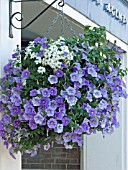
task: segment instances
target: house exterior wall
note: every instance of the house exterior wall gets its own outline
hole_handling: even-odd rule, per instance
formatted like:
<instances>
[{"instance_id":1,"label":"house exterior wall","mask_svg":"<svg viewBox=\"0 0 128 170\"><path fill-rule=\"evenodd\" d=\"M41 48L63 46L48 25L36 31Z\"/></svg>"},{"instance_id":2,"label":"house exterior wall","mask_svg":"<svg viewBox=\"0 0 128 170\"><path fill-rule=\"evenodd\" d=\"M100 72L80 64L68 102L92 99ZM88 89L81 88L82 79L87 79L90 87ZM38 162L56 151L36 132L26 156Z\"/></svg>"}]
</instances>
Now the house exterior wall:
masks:
<instances>
[{"instance_id":1,"label":"house exterior wall","mask_svg":"<svg viewBox=\"0 0 128 170\"><path fill-rule=\"evenodd\" d=\"M114 8L118 10L118 12L122 13L127 19L128 20L128 0L126 3L126 0L80 0L82 1L74 0L66 0L67 4L68 4L75 9L97 24L101 26L105 26L108 31L126 43L128 43L128 21L127 23L127 24L123 24L119 19L115 19L115 17L114 15L113 17L111 12L106 12L104 8L105 8L105 4L109 4L110 2L111 7L113 6ZM100 4L98 3L99 1L100 3ZM85 24L86 26L86 23Z\"/></svg>"}]
</instances>

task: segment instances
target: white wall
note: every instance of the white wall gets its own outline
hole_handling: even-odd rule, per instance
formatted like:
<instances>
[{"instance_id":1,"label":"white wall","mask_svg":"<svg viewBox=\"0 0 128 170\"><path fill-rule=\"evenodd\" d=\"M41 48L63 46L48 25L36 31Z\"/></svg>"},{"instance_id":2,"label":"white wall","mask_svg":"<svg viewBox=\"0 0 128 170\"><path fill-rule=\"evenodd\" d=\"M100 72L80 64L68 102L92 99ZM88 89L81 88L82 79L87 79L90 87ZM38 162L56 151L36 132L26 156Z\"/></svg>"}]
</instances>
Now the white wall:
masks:
<instances>
[{"instance_id":1,"label":"white wall","mask_svg":"<svg viewBox=\"0 0 128 170\"><path fill-rule=\"evenodd\" d=\"M21 32L22 31L13 29L14 38L12 39L10 39L8 35L9 35L9 29L8 31L9 25L9 0L0 0L0 77L1 77L3 73L2 69L5 64L6 64L8 59L11 57L11 52L12 54L13 50L16 46L18 43L20 46L21 42ZM0 138L0 170L21 170L21 155L19 154L15 157L18 159L14 160L13 160L10 156L7 149L3 146L2 140ZM13 8L13 12L16 11L20 11L20 4L17 3L16 5L14 2ZM20 23L18 23L19 25L20 27Z\"/></svg>"}]
</instances>

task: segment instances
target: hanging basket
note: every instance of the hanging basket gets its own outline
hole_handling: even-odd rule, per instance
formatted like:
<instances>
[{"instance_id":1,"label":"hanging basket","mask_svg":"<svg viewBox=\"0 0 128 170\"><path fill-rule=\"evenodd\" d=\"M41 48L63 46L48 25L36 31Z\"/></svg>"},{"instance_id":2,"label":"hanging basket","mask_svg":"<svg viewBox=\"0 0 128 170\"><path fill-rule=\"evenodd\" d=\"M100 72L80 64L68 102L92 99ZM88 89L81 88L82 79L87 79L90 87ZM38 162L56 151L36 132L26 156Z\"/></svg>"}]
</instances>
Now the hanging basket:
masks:
<instances>
[{"instance_id":1,"label":"hanging basket","mask_svg":"<svg viewBox=\"0 0 128 170\"><path fill-rule=\"evenodd\" d=\"M119 98L122 97L126 98L127 97L125 84L123 78L126 74L127 70L121 69L121 54L123 50L115 45L111 45L106 39L105 27L93 28L87 26L84 30L84 34L80 34L78 37L68 38L60 37L55 41L44 38L37 38L33 41L29 43L28 47L24 50L16 50L8 64L4 66L4 70L5 74L1 81L0 110L3 114L0 123L0 135L2 138L11 155L15 158L14 154L19 151L28 153L32 156L36 155L39 147L43 147L46 151L51 147L53 142L57 142L58 144L62 144L67 148L72 148L74 144L82 147L82 134L90 135L100 130L104 136L113 132L115 127L119 127L119 123L116 116L119 111Z\"/></svg>"}]
</instances>

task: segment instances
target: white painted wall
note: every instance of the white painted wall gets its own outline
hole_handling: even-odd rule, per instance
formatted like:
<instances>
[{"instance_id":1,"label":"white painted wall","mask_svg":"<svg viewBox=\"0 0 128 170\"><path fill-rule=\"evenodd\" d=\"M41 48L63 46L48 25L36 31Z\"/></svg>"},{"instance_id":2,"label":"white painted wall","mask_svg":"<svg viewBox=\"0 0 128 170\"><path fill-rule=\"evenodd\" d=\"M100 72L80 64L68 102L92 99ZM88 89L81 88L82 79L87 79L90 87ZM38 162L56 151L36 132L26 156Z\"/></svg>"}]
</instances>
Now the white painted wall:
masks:
<instances>
[{"instance_id":1,"label":"white painted wall","mask_svg":"<svg viewBox=\"0 0 128 170\"><path fill-rule=\"evenodd\" d=\"M21 31L19 30L13 29L14 38L12 39L10 39L8 35L9 35L9 30L8 32L9 24L9 0L0 0L0 77L1 77L3 73L2 69L5 64L6 64L8 59L11 57L11 52L12 54L13 50L16 46L18 43L20 46L21 42ZM12 158L10 156L7 149L4 147L2 142L0 138L0 170L21 170L21 156L19 153L16 157L17 159L15 160ZM13 12L16 11L20 11L20 4L17 3L16 5L14 2L13 8ZM20 23L16 23L19 24L20 27Z\"/></svg>"}]
</instances>

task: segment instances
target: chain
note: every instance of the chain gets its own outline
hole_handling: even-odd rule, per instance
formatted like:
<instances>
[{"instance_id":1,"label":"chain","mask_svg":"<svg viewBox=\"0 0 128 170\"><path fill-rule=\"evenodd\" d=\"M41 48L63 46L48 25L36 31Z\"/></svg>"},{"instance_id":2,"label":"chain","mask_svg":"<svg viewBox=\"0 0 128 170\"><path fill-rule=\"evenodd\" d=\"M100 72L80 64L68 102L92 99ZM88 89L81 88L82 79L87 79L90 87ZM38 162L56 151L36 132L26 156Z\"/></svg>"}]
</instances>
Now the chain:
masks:
<instances>
[{"instance_id":1,"label":"chain","mask_svg":"<svg viewBox=\"0 0 128 170\"><path fill-rule=\"evenodd\" d=\"M57 13L57 15L53 20L49 28L46 32L44 36L47 37L48 36L50 32L53 28L60 16L61 18L60 17L61 20L61 35L64 35L64 22L65 20L67 24L73 35L74 36L76 37L76 34L72 27L71 23L70 22L66 16L64 16L63 9L61 10Z\"/></svg>"},{"instance_id":2,"label":"chain","mask_svg":"<svg viewBox=\"0 0 128 170\"><path fill-rule=\"evenodd\" d=\"M61 12L57 13L57 16L53 19L52 23L46 32L44 36L47 37L52 29L53 29L54 26L60 16L62 12L60 11Z\"/></svg>"},{"instance_id":3,"label":"chain","mask_svg":"<svg viewBox=\"0 0 128 170\"><path fill-rule=\"evenodd\" d=\"M64 18L67 24L73 35L74 36L76 37L76 32L74 31L70 22L66 16L64 16Z\"/></svg>"},{"instance_id":4,"label":"chain","mask_svg":"<svg viewBox=\"0 0 128 170\"><path fill-rule=\"evenodd\" d=\"M64 15L63 10L62 8L61 15L61 35L64 35Z\"/></svg>"}]
</instances>

